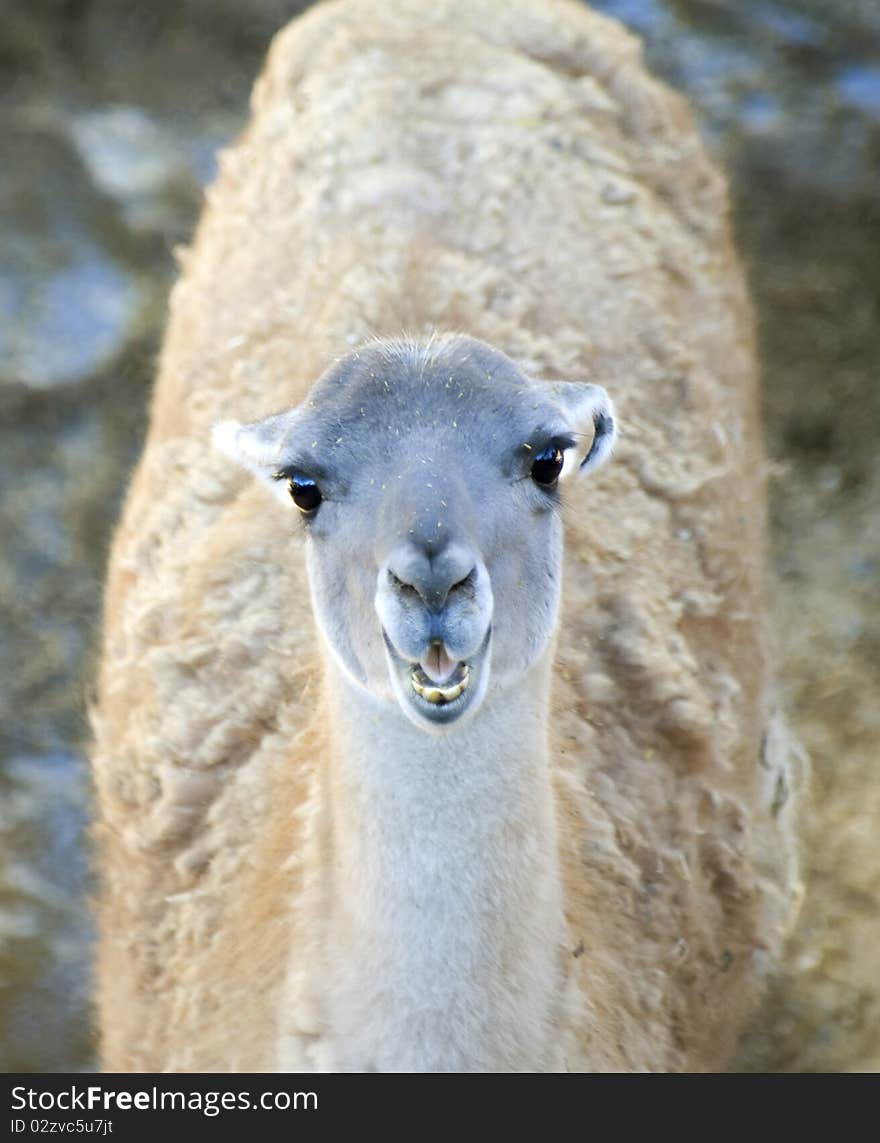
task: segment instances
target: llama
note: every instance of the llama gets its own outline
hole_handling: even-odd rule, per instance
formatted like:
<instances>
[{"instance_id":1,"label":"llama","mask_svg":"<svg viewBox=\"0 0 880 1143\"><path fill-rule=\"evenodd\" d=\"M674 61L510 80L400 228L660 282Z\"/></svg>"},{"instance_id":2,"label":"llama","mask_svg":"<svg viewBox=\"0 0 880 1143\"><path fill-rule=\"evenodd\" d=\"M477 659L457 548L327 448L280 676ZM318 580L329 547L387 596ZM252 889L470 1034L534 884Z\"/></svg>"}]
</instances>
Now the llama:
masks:
<instances>
[{"instance_id":1,"label":"llama","mask_svg":"<svg viewBox=\"0 0 880 1143\"><path fill-rule=\"evenodd\" d=\"M125 1070L692 1070L724 1066L799 898L789 792L797 788L787 734L773 704L762 603L763 471L748 301L729 235L725 194L681 101L645 74L632 37L577 3L486 0L334 0L311 9L275 38L245 135L227 155L174 292L148 436L111 553L94 734L101 882L98 998L104 1067Z\"/></svg>"}]
</instances>

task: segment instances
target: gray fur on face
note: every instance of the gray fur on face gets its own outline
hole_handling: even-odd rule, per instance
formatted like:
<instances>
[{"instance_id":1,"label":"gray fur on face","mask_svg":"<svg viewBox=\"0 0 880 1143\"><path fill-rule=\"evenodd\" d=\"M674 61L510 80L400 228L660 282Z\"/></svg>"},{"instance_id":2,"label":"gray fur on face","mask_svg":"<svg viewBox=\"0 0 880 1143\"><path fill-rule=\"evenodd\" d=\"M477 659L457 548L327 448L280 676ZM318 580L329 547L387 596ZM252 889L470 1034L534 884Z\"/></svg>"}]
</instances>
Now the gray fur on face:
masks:
<instances>
[{"instance_id":1,"label":"gray fur on face","mask_svg":"<svg viewBox=\"0 0 880 1143\"><path fill-rule=\"evenodd\" d=\"M483 668L480 699L486 690L490 657L493 686L504 688L517 683L546 647L554 631L559 602L562 542L557 490L540 487L531 476L534 461L545 449L562 448L566 456L565 474L579 465L594 467L609 454L615 431L610 401L602 388L585 383L530 381L504 354L470 337L450 336L426 342L375 341L339 361L317 381L303 405L245 427L231 422L215 430L216 445L268 482L289 503L288 482L291 477L315 481L324 497L316 512L302 517L308 539L308 567L318 623L337 662L347 674L382 700L402 699L392 660L414 663L424 659L431 644L443 644L452 660L470 661L491 636L491 652Z\"/></svg>"}]
</instances>

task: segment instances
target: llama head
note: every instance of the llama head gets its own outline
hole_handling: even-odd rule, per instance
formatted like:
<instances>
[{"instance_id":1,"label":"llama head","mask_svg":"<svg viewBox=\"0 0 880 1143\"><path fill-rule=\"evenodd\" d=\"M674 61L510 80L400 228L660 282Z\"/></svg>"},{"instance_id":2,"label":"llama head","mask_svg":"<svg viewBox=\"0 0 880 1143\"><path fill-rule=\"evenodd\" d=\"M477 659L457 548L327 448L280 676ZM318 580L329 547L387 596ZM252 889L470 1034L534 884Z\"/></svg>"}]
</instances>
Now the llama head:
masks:
<instances>
[{"instance_id":1,"label":"llama head","mask_svg":"<svg viewBox=\"0 0 880 1143\"><path fill-rule=\"evenodd\" d=\"M505 355L474 339L456 336L419 343L399 341L374 342L340 360L317 381L303 405L249 425L226 422L215 429L215 445L263 480L284 502L296 526L305 530L311 595L318 626L339 668L382 703L395 703L419 727L435 731L451 728L478 709L490 684L513 692L555 634L560 592L562 544L559 480L598 466L609 454L615 435L613 410L605 390L588 383L531 381Z\"/></svg>"}]
</instances>

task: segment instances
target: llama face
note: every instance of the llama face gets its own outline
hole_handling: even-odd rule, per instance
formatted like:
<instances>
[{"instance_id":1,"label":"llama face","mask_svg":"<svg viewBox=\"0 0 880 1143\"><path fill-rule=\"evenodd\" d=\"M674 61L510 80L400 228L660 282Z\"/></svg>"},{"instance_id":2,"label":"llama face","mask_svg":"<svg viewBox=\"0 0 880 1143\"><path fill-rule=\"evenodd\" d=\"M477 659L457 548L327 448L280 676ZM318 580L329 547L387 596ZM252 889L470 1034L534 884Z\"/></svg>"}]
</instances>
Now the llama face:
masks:
<instances>
[{"instance_id":1,"label":"llama face","mask_svg":"<svg viewBox=\"0 0 880 1143\"><path fill-rule=\"evenodd\" d=\"M410 720L429 732L451 729L477 710L490 687L514 694L553 636L559 605L562 546L559 479L581 464L591 468L608 454L614 435L613 417L606 394L595 385L531 382L502 354L473 339L455 336L424 344L377 342L343 359L317 382L303 406L249 426L220 426L216 443L269 482L307 535L307 565L318 626L339 668L382 703L395 703Z\"/></svg>"}]
</instances>

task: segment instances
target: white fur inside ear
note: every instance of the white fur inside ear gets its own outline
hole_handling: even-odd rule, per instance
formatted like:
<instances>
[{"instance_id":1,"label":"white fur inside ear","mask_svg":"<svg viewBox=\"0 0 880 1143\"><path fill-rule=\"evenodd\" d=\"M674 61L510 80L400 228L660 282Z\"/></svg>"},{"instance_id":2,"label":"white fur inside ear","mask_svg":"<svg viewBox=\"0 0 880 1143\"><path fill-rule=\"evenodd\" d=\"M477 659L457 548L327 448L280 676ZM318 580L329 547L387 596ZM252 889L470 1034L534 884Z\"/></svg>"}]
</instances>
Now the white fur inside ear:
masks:
<instances>
[{"instance_id":1,"label":"white fur inside ear","mask_svg":"<svg viewBox=\"0 0 880 1143\"><path fill-rule=\"evenodd\" d=\"M216 425L212 431L212 444L214 448L259 478L260 483L267 487L276 499L286 506L290 504L287 482L283 480L274 480L274 473L277 467L275 455L276 449L260 442L253 426L243 425L237 421L230 420Z\"/></svg>"},{"instance_id":2,"label":"white fur inside ear","mask_svg":"<svg viewBox=\"0 0 880 1143\"><path fill-rule=\"evenodd\" d=\"M212 438L214 446L226 455L256 475L267 479L277 467L279 448L274 439L268 438L264 427L268 422L258 422L248 425L243 425L235 421L227 421L219 424L213 429Z\"/></svg>"},{"instance_id":3,"label":"white fur inside ear","mask_svg":"<svg viewBox=\"0 0 880 1143\"><path fill-rule=\"evenodd\" d=\"M572 429L580 435L592 429L593 440L585 455L578 447L566 451L563 468L559 478L564 479L577 471L582 472L596 468L606 460L612 451L617 436L616 421L613 405L605 389L600 386L589 383L573 382L551 382L551 386L554 398L563 410Z\"/></svg>"},{"instance_id":4,"label":"white fur inside ear","mask_svg":"<svg viewBox=\"0 0 880 1143\"><path fill-rule=\"evenodd\" d=\"M617 421L612 402L605 393L605 402L593 413L594 438L589 450L579 467L580 471L592 470L598 467L608 459L612 452L617 440Z\"/></svg>"},{"instance_id":5,"label":"white fur inside ear","mask_svg":"<svg viewBox=\"0 0 880 1143\"><path fill-rule=\"evenodd\" d=\"M562 469L559 476L559 480L567 480L574 473L578 471L580 460L578 447L575 446L564 451L564 460Z\"/></svg>"},{"instance_id":6,"label":"white fur inside ear","mask_svg":"<svg viewBox=\"0 0 880 1143\"><path fill-rule=\"evenodd\" d=\"M290 410L249 424L242 424L232 420L220 423L213 429L212 440L216 448L263 480L270 480L282 462L283 447L296 418L296 410Z\"/></svg>"},{"instance_id":7,"label":"white fur inside ear","mask_svg":"<svg viewBox=\"0 0 880 1143\"><path fill-rule=\"evenodd\" d=\"M215 425L212 431L212 444L215 449L232 459L242 463L242 459L237 441L239 432L242 427L240 423L232 419Z\"/></svg>"}]
</instances>

